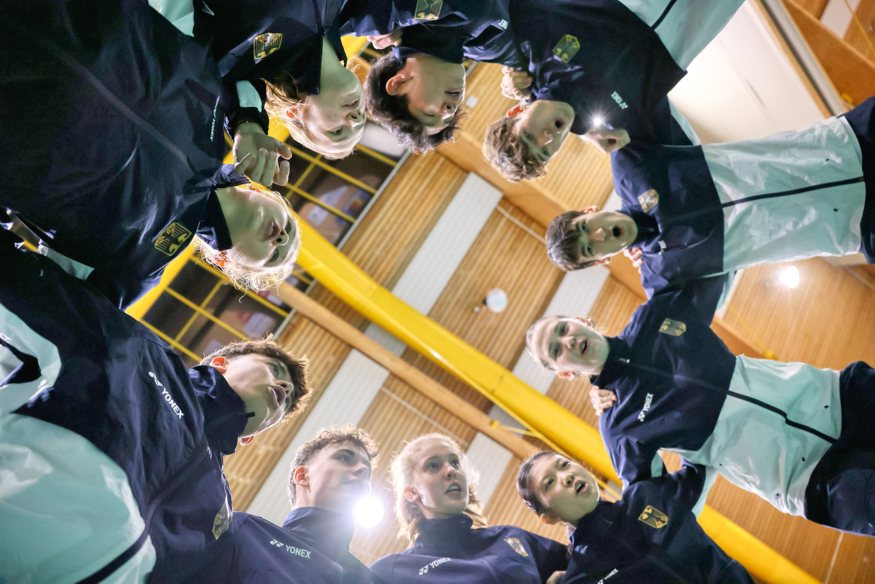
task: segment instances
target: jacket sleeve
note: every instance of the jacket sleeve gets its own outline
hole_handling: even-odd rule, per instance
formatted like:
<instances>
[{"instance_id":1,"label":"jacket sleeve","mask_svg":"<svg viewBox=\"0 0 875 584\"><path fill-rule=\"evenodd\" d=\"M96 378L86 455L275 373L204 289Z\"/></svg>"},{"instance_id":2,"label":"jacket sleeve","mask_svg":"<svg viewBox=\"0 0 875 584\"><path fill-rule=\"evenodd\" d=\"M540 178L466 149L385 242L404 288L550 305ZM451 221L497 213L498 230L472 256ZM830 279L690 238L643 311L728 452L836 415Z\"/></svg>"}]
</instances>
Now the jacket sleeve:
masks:
<instances>
[{"instance_id":1,"label":"jacket sleeve","mask_svg":"<svg viewBox=\"0 0 875 584\"><path fill-rule=\"evenodd\" d=\"M264 107L266 100L266 86L263 80L255 80L227 81L223 82L220 107L225 113L224 129L233 140L235 130L241 123L250 122L259 124L266 134L268 133L269 117Z\"/></svg>"},{"instance_id":2,"label":"jacket sleeve","mask_svg":"<svg viewBox=\"0 0 875 584\"><path fill-rule=\"evenodd\" d=\"M700 324L709 325L713 319L717 308L724 295L729 279L726 274L688 281L684 286L668 288L659 292L649 301L652 306L669 314L680 314L694 317Z\"/></svg>"},{"instance_id":3,"label":"jacket sleeve","mask_svg":"<svg viewBox=\"0 0 875 584\"><path fill-rule=\"evenodd\" d=\"M678 502L682 507L690 509L697 517L704 506L707 495L716 478L716 472L712 468L689 462L685 458L682 462L682 468L676 472L665 476L659 480L661 489L666 499Z\"/></svg>"},{"instance_id":4,"label":"jacket sleeve","mask_svg":"<svg viewBox=\"0 0 875 584\"><path fill-rule=\"evenodd\" d=\"M624 490L629 486L640 481L663 476L667 472L663 462L656 449L624 436L616 440L613 445L606 443L614 467L623 483Z\"/></svg>"},{"instance_id":5,"label":"jacket sleeve","mask_svg":"<svg viewBox=\"0 0 875 584\"><path fill-rule=\"evenodd\" d=\"M528 532L530 541L530 547L533 552L535 563L543 582L555 572L566 570L569 559L568 546L554 540Z\"/></svg>"}]
</instances>

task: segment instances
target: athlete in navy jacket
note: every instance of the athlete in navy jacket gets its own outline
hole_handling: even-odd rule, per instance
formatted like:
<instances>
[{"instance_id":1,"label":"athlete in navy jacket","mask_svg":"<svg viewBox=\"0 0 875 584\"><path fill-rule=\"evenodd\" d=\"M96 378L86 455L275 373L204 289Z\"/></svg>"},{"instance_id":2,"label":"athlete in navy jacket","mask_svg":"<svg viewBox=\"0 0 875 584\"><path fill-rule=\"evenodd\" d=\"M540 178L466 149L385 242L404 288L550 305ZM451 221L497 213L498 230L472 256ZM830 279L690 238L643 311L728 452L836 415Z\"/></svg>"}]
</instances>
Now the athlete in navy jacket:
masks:
<instances>
[{"instance_id":1,"label":"athlete in navy jacket","mask_svg":"<svg viewBox=\"0 0 875 584\"><path fill-rule=\"evenodd\" d=\"M638 583L645 582L708 583L753 582L740 564L726 555L700 527L695 515L706 490L705 467L685 463L678 472L632 484L623 493L621 500L613 503L600 499L598 485L593 475L577 463L553 451L542 451L529 457L519 468L516 488L524 502L546 523L562 522L572 529L571 540L572 557L562 583L600 582L604 581Z\"/></svg>"},{"instance_id":2,"label":"athlete in navy jacket","mask_svg":"<svg viewBox=\"0 0 875 584\"><path fill-rule=\"evenodd\" d=\"M370 566L374 574L386 582L459 583L542 583L565 569L567 562L567 549L561 544L514 526L486 526L476 496L476 472L454 440L442 434L428 434L411 440L393 460L392 469L398 519L413 545L401 553L385 556Z\"/></svg>"},{"instance_id":3,"label":"athlete in navy jacket","mask_svg":"<svg viewBox=\"0 0 875 584\"><path fill-rule=\"evenodd\" d=\"M0 378L0 457L4 462L4 488L0 497L0 521L4 534L0 541L0 580L9 581L95 582L112 576L120 581L142 581L147 575L159 582L199 582L210 548L219 542L231 523L231 496L222 471L222 457L234 451L239 437L253 434L278 422L307 391L302 364L270 341L232 345L207 358L204 364L188 370L181 359L148 329L123 313L87 283L68 275L46 257L13 249L7 232L0 232L2 265L13 276L0 282L0 340L21 364Z\"/></svg>"},{"instance_id":4,"label":"athlete in navy jacket","mask_svg":"<svg viewBox=\"0 0 875 584\"><path fill-rule=\"evenodd\" d=\"M205 49L180 33L143 2L133 0L56 2L51 0L26 1L4 6L0 77L2 182L0 205L14 211L55 250L84 265L84 274L121 307L127 306L158 280L164 267L198 235L220 251L246 243L230 228L252 215L250 239L275 240L276 247L265 251L265 257L232 255L227 264L243 264L257 272L274 274L281 281L291 270L299 242L288 204L276 197L240 190L234 198L251 200L254 204L238 210L228 222L214 192L247 182L244 178L220 167L223 142L215 117L219 88L215 67ZM257 226L254 215L260 214L264 220ZM281 253L276 259L269 258L278 248Z\"/></svg>"},{"instance_id":5,"label":"athlete in navy jacket","mask_svg":"<svg viewBox=\"0 0 875 584\"><path fill-rule=\"evenodd\" d=\"M618 212L599 212L596 208L562 214L552 222L547 235L548 257L562 269L576 269L598 263L630 245L640 265L642 284L649 295L670 285L681 285L692 279L727 273L752 265L817 256L842 255L862 251L871 262L875 256L875 147L872 140L875 135L874 97L846 114L814 125L802 131L781 133L758 140L705 146L674 147L633 144L612 155L615 188L623 203Z\"/></svg>"},{"instance_id":6,"label":"athlete in navy jacket","mask_svg":"<svg viewBox=\"0 0 875 584\"><path fill-rule=\"evenodd\" d=\"M668 289L658 293L636 311L627 327L618 337L604 337L578 318L545 317L530 327L526 341L530 351L542 364L566 379L586 372L594 385L615 391L618 403L600 417L600 431L615 468L626 485L663 474L664 468L656 452L661 448L673 451L694 463L712 467L731 482L762 497L783 512L802 516L839 529L875 535L872 496L865 486L875 472L872 453L875 442L866 427L875 407L871 389L875 383L875 371L862 361L837 372L800 363L784 363L733 355L709 326L726 277L694 280L683 289Z\"/></svg>"},{"instance_id":7,"label":"athlete in navy jacket","mask_svg":"<svg viewBox=\"0 0 875 584\"><path fill-rule=\"evenodd\" d=\"M274 582L309 584L367 584L380 581L373 577L369 569L348 551L354 528L354 508L359 498L370 491L371 464L378 451L370 437L358 427L325 428L298 449L292 462L289 483L290 502L293 508L281 526L255 515L235 512L229 531L216 548L209 581L224 581L228 584Z\"/></svg>"},{"instance_id":8,"label":"athlete in navy jacket","mask_svg":"<svg viewBox=\"0 0 875 584\"><path fill-rule=\"evenodd\" d=\"M525 26L514 30L518 45L525 55L527 70L531 80L529 103L515 106L487 130L484 148L487 159L510 180L532 179L545 174L545 165L561 146L569 132L599 138L601 147L610 150L630 140L670 144L691 144L691 133L675 120L666 96L684 75L690 62L724 26L743 2L739 0L648 2L621 0L525 0L511 3L511 22L538 22L539 26ZM625 141L616 142L621 134Z\"/></svg>"}]
</instances>

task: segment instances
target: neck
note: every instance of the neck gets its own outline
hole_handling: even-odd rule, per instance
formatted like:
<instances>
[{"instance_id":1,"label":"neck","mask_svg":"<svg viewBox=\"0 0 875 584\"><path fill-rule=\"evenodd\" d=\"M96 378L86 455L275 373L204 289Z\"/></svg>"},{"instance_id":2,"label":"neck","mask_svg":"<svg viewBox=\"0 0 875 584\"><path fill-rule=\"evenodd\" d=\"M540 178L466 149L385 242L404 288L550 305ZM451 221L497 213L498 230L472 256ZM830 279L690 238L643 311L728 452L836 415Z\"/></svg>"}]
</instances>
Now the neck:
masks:
<instances>
[{"instance_id":1,"label":"neck","mask_svg":"<svg viewBox=\"0 0 875 584\"><path fill-rule=\"evenodd\" d=\"M320 85L323 85L335 78L345 74L346 69L340 61L332 45L328 42L327 38L322 38L322 55L320 73Z\"/></svg>"}]
</instances>

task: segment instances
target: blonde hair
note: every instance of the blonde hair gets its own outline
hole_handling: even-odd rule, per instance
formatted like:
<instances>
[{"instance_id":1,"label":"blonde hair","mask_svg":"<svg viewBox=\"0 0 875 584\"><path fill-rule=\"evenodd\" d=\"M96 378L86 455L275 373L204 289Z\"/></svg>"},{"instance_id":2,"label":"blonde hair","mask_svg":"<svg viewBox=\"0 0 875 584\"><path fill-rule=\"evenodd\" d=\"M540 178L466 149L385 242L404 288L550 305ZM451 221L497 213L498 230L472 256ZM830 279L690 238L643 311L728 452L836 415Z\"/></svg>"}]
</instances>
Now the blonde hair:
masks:
<instances>
[{"instance_id":1,"label":"blonde hair","mask_svg":"<svg viewBox=\"0 0 875 584\"><path fill-rule=\"evenodd\" d=\"M404 489L412 484L414 467L416 466L418 452L423 443L430 441L438 441L449 447L459 458L461 468L467 477L468 489L468 503L463 513L472 519L474 527L485 527L488 523L483 514L482 506L477 495L477 488L479 481L479 473L471 464L465 453L453 439L441 433L429 433L418 437L407 443L393 459L391 465L391 480L395 497L395 513L400 526L399 535L407 538L412 545L421 533L421 523L425 518L420 508L416 503L408 501L404 495Z\"/></svg>"},{"instance_id":2,"label":"blonde hair","mask_svg":"<svg viewBox=\"0 0 875 584\"><path fill-rule=\"evenodd\" d=\"M290 250L282 264L270 267L254 267L245 265L240 262L238 253L233 247L223 252L217 250L198 237L193 238L193 244L203 260L222 271L236 288L260 291L276 287L283 283L291 274L301 246L301 230L299 221L289 201L277 192L266 189L252 182L248 187L281 203L286 210L295 229L294 240L290 245Z\"/></svg>"},{"instance_id":3,"label":"blonde hair","mask_svg":"<svg viewBox=\"0 0 875 584\"><path fill-rule=\"evenodd\" d=\"M308 105L309 96L305 94L299 94L284 90L281 84L276 84L266 81L266 100L264 106L268 115L280 121L287 128L292 139L301 145L321 155L326 159L335 160L345 158L354 152L355 144L350 145L347 149L337 152L325 151L315 140L313 134L309 131L304 122L304 114ZM287 112L290 109L294 110L294 116L289 116Z\"/></svg>"}]
</instances>

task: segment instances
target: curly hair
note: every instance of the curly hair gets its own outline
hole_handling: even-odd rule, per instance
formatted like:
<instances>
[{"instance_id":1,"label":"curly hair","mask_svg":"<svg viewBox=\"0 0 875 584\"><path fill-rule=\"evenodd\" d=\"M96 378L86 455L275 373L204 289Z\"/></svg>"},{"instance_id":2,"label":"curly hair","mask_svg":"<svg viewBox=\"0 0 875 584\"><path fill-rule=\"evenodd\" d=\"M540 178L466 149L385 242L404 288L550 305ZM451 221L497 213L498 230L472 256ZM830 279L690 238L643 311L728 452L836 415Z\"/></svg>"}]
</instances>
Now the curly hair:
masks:
<instances>
[{"instance_id":1,"label":"curly hair","mask_svg":"<svg viewBox=\"0 0 875 584\"><path fill-rule=\"evenodd\" d=\"M414 117L409 111L407 97L389 95L386 91L386 82L399 72L405 63L393 54L388 54L376 61L371 67L364 85L364 92L367 110L370 117L385 127L405 147L415 152L425 152L433 149L442 143L452 141L459 129L458 123L465 115L458 110L448 126L437 133L428 136L428 127Z\"/></svg>"},{"instance_id":2,"label":"curly hair","mask_svg":"<svg viewBox=\"0 0 875 584\"><path fill-rule=\"evenodd\" d=\"M298 220L289 201L277 192L268 190L251 183L250 187L282 204L288 213L294 228L294 238L288 254L282 263L276 266L268 267L254 267L248 266L241 262L238 254L233 246L223 254L198 237L194 237L192 242L202 259L224 273L224 274L236 288L260 291L279 286L291 275L301 246L301 228Z\"/></svg>"},{"instance_id":3,"label":"curly hair","mask_svg":"<svg viewBox=\"0 0 875 584\"><path fill-rule=\"evenodd\" d=\"M429 433L418 437L407 443L393 459L391 466L391 481L395 496L395 513L400 526L399 535L406 537L411 544L415 542L421 530L421 524L425 517L417 504L407 500L404 495L404 489L412 483L414 468L419 461L417 456L422 445L429 441L436 441L444 444L459 457L460 465L468 480L468 503L463 513L471 518L475 527L485 527L488 523L483 514L482 505L477 495L477 489L479 482L479 474L456 442L448 436L440 433Z\"/></svg>"},{"instance_id":4,"label":"curly hair","mask_svg":"<svg viewBox=\"0 0 875 584\"><path fill-rule=\"evenodd\" d=\"M308 359L304 357L297 357L285 349L273 340L272 335L262 339L245 340L231 343L204 357L199 364L203 365L207 364L216 357L223 357L227 359L252 354L259 354L283 363L288 369L293 387L293 398L284 415L284 420L287 420L304 406L311 391L307 378Z\"/></svg>"},{"instance_id":5,"label":"curly hair","mask_svg":"<svg viewBox=\"0 0 875 584\"><path fill-rule=\"evenodd\" d=\"M296 497L294 477L295 468L306 465L318 452L329 446L345 442L349 442L361 448L373 463L378 454L378 447L369 434L360 428L350 425L345 426L324 428L313 438L301 445L297 450L290 466L290 473L288 483L288 494L292 507L296 502Z\"/></svg>"},{"instance_id":6,"label":"curly hair","mask_svg":"<svg viewBox=\"0 0 875 584\"><path fill-rule=\"evenodd\" d=\"M587 214L579 211L567 211L554 218L549 225L545 237L547 257L551 262L564 271L572 271L586 268L598 264L599 260L588 260L580 255L577 228L573 221Z\"/></svg>"},{"instance_id":7,"label":"curly hair","mask_svg":"<svg viewBox=\"0 0 875 584\"><path fill-rule=\"evenodd\" d=\"M516 182L538 178L546 174L546 163L529 154L528 149L514 130L517 123L517 118L505 116L491 124L487 129L483 145L483 153L487 160L506 178L511 181Z\"/></svg>"}]
</instances>

